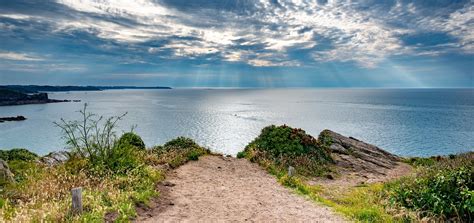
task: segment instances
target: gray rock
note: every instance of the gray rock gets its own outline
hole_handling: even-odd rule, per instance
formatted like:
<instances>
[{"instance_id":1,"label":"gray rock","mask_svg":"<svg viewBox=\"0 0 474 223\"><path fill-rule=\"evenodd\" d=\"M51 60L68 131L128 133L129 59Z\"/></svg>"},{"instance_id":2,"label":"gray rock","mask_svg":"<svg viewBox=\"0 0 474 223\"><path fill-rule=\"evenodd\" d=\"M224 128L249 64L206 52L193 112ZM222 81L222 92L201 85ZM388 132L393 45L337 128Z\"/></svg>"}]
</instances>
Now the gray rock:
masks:
<instances>
[{"instance_id":1,"label":"gray rock","mask_svg":"<svg viewBox=\"0 0 474 223\"><path fill-rule=\"evenodd\" d=\"M52 152L40 158L40 162L50 166L53 166L64 163L65 162L69 159L70 155L68 152L64 151L61 151L57 152Z\"/></svg>"},{"instance_id":2,"label":"gray rock","mask_svg":"<svg viewBox=\"0 0 474 223\"><path fill-rule=\"evenodd\" d=\"M381 171L381 168L386 169L391 169L396 167L401 160L399 157L384 150L378 147L361 141L352 137L346 137L329 130L325 130L320 134L331 138L331 142L330 148L333 158L338 166L355 171L364 171L379 174L383 174L384 171Z\"/></svg>"},{"instance_id":3,"label":"gray rock","mask_svg":"<svg viewBox=\"0 0 474 223\"><path fill-rule=\"evenodd\" d=\"M0 159L0 181L3 182L14 182L13 174L10 170L9 166L8 166L7 162L2 159Z\"/></svg>"}]
</instances>

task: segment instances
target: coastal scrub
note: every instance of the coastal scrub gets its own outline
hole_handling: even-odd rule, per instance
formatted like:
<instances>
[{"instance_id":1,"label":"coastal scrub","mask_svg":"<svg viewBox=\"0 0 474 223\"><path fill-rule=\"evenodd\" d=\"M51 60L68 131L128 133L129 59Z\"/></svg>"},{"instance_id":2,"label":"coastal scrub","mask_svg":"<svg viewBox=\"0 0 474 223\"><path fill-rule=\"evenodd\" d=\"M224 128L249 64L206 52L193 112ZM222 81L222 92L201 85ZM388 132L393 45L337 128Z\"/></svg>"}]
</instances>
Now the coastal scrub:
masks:
<instances>
[{"instance_id":1,"label":"coastal scrub","mask_svg":"<svg viewBox=\"0 0 474 223\"><path fill-rule=\"evenodd\" d=\"M266 168L268 172L276 176L278 180L282 185L293 189L296 193L306 196L315 201L326 205L352 219L363 222L410 222L414 221L455 222L472 222L474 214L474 152L441 157L401 159L375 147L352 138L345 138L326 130L322 132L317 140L305 134L304 131L286 126L269 126L262 130L262 133L241 152L237 154L237 158L246 158ZM382 167L394 166L394 162L403 161L410 164L416 168L413 175L408 175L400 179L393 178L376 183L370 183L362 182L356 185L335 187L330 184L317 184L314 180L321 176L332 179L345 171L356 171L356 175L368 171L380 171ZM295 166L297 174L289 176L287 171L289 166ZM342 158L343 167L337 166L341 161L334 163L332 157ZM331 146L334 142L333 136L339 137L336 145ZM366 150L372 152L374 157L370 159L370 153L360 153ZM356 167L353 165L363 161L369 162ZM305 156L305 162L301 162L300 156ZM351 159L357 162L346 162ZM330 171L329 175L322 175ZM365 146L360 148L356 146Z\"/></svg>"},{"instance_id":2,"label":"coastal scrub","mask_svg":"<svg viewBox=\"0 0 474 223\"><path fill-rule=\"evenodd\" d=\"M72 121L61 120L57 125L63 130L67 144L72 148L67 153L67 159L51 163L24 149L16 149L8 151L0 151L0 157L6 160L14 176L14 180L10 182L3 182L0 186L0 222L103 222L107 221L124 222L132 221L137 215L136 206L147 206L151 198L159 196L155 185L164 180L166 168L160 166L170 166L175 168L191 160L197 160L199 156L210 153L207 149L202 148L190 139L182 137L172 140L164 145L155 147L151 150L146 150L144 143L138 135L128 132L117 138L115 129L117 124L123 116L107 118L99 117L94 114L86 112L87 104L80 113L82 120ZM83 211L80 215L71 212L71 188L82 187Z\"/></svg>"},{"instance_id":3,"label":"coastal scrub","mask_svg":"<svg viewBox=\"0 0 474 223\"><path fill-rule=\"evenodd\" d=\"M176 168L184 164L189 161L194 160L198 160L198 157L207 154L212 154L209 150L198 145L194 140L184 137L178 137L166 143L162 146L156 146L151 149L153 156L151 159L154 164L163 165L168 165L172 168Z\"/></svg>"},{"instance_id":4,"label":"coastal scrub","mask_svg":"<svg viewBox=\"0 0 474 223\"><path fill-rule=\"evenodd\" d=\"M463 222L472 222L474 219L474 152L461 154L444 157L416 158L407 159L407 161L418 168L415 175L406 177L400 179L385 185L385 191L392 205L412 210L417 212L420 218L434 219L440 221Z\"/></svg>"},{"instance_id":5,"label":"coastal scrub","mask_svg":"<svg viewBox=\"0 0 474 223\"><path fill-rule=\"evenodd\" d=\"M320 176L330 171L328 164L332 163L333 161L330 155L330 151L328 147L301 129L292 128L286 125L278 126L272 125L262 129L261 134L249 144L245 147L244 151L238 154L238 157L244 157L265 167L271 169L278 171L286 170L289 166L293 166L299 174L306 176Z\"/></svg>"}]
</instances>

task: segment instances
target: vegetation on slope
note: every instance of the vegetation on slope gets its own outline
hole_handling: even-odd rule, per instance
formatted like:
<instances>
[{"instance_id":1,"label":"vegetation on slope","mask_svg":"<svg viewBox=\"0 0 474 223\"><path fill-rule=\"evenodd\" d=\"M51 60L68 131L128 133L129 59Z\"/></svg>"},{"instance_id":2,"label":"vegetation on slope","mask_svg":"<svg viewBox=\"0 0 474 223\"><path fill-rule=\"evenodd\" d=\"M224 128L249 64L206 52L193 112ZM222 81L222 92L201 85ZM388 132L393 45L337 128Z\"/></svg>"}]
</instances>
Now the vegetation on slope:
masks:
<instances>
[{"instance_id":1,"label":"vegetation on slope","mask_svg":"<svg viewBox=\"0 0 474 223\"><path fill-rule=\"evenodd\" d=\"M163 180L165 176L164 170L158 165L167 165L176 167L190 160L196 160L201 155L209 153L209 151L199 146L190 139L180 138L173 140L161 147L156 147L152 150L146 150L142 140L139 136L133 133L125 133L119 139L116 135L115 128L117 123L123 116L105 119L87 112L86 107L81 112L81 121L67 121L63 120L56 124L63 129L66 142L70 147L69 158L62 163L51 165L40 161L38 156L26 150L18 149L0 152L0 157L7 161L14 176L14 182L4 182L0 187L0 221L23 222L97 222L111 221L127 222L133 219L137 214L135 209L137 205L147 205L151 198L160 195L156 190L156 184ZM83 213L78 215L71 212L71 189L76 187L83 187Z\"/></svg>"},{"instance_id":2,"label":"vegetation on slope","mask_svg":"<svg viewBox=\"0 0 474 223\"><path fill-rule=\"evenodd\" d=\"M37 155L25 149L21 148L14 148L16 149L6 150L0 150L0 159L2 159L6 161L20 160L23 161L31 161L37 159L38 157Z\"/></svg>"},{"instance_id":3,"label":"vegetation on slope","mask_svg":"<svg viewBox=\"0 0 474 223\"><path fill-rule=\"evenodd\" d=\"M286 170L290 166L294 167L297 173L306 176L319 176L329 171L328 166L332 161L328 147L320 142L310 135L306 134L304 130L292 128L286 125L280 126L272 125L264 128L256 139L246 146L244 151L238 154L238 157L247 157L251 162L256 162L268 168L274 168L278 171Z\"/></svg>"},{"instance_id":4,"label":"vegetation on slope","mask_svg":"<svg viewBox=\"0 0 474 223\"><path fill-rule=\"evenodd\" d=\"M184 137L179 137L168 142L162 146L157 146L152 149L153 154L155 154L156 159L153 161L157 164L164 165L162 164L168 165L172 168L176 168L182 165L191 160L198 160L198 157L206 154L210 154L209 150L200 146L191 139Z\"/></svg>"},{"instance_id":5,"label":"vegetation on slope","mask_svg":"<svg viewBox=\"0 0 474 223\"><path fill-rule=\"evenodd\" d=\"M287 126L270 126L265 128L259 136L238 154L238 158L246 158L263 166L272 174L276 176L281 184L294 190L299 194L307 196L311 199L329 206L352 219L364 222L384 222L435 221L472 222L474 209L474 152L444 157L420 158L406 158L406 162L418 168L414 174L403 178L384 183L364 184L349 188L344 191L335 190L329 186L313 185L309 176L319 176L326 171L331 170L332 160L327 148L331 143L331 139L323 132L317 140L306 134L301 130L291 128ZM298 175L288 176L287 166L294 166L297 170ZM304 163L300 158L304 156Z\"/></svg>"},{"instance_id":6,"label":"vegetation on slope","mask_svg":"<svg viewBox=\"0 0 474 223\"><path fill-rule=\"evenodd\" d=\"M474 152L464 154L452 155L445 157L417 158L411 158L406 161L418 167L417 173L413 176L405 177L399 180L386 184L385 190L392 204L401 207L418 212L418 218L428 218L445 221L460 222L470 222L474 221Z\"/></svg>"}]
</instances>

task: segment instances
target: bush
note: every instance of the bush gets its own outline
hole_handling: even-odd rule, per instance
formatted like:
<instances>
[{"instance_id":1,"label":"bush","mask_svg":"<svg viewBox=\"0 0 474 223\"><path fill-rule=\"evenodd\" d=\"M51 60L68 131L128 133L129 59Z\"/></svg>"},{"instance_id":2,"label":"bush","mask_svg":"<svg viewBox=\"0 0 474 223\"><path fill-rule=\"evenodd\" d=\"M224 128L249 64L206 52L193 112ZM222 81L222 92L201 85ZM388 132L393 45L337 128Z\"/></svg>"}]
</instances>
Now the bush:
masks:
<instances>
[{"instance_id":1,"label":"bush","mask_svg":"<svg viewBox=\"0 0 474 223\"><path fill-rule=\"evenodd\" d=\"M140 136L132 132L128 132L128 133L123 134L119 139L117 143L119 147L120 145L121 147L125 146L130 146L134 147L139 150L145 150L146 148L144 143Z\"/></svg>"},{"instance_id":2,"label":"bush","mask_svg":"<svg viewBox=\"0 0 474 223\"><path fill-rule=\"evenodd\" d=\"M437 163L423 161L424 164L429 163L428 167L422 167L414 177L407 177L386 186L386 191L388 191L392 203L419 212L422 217L432 217L445 220L454 221L472 222L474 219L474 153L462 154L455 158L439 158Z\"/></svg>"},{"instance_id":3,"label":"bush","mask_svg":"<svg viewBox=\"0 0 474 223\"><path fill-rule=\"evenodd\" d=\"M289 166L295 167L298 173L304 175L310 175L315 176L320 175L328 170L326 164L331 163L332 161L328 147L320 142L310 135L306 134L304 130L289 127L285 125L281 126L276 126L272 125L264 128L259 136L248 145L246 147L243 153L238 154L239 157L245 156L252 161L268 166L268 162L280 169L285 169Z\"/></svg>"},{"instance_id":4,"label":"bush","mask_svg":"<svg viewBox=\"0 0 474 223\"><path fill-rule=\"evenodd\" d=\"M162 146L157 146L152 149L152 153L158 158L157 164L169 164L171 168L176 168L191 160L198 160L199 156L205 155L206 154L210 154L210 151L200 146L191 139L184 137L179 137L166 143Z\"/></svg>"},{"instance_id":5,"label":"bush","mask_svg":"<svg viewBox=\"0 0 474 223\"><path fill-rule=\"evenodd\" d=\"M2 159L6 161L20 160L25 161L32 161L37 159L38 157L38 155L27 150L22 148L14 148L16 149L6 150L0 150L0 159Z\"/></svg>"},{"instance_id":6,"label":"bush","mask_svg":"<svg viewBox=\"0 0 474 223\"><path fill-rule=\"evenodd\" d=\"M185 149L190 148L195 148L200 147L195 141L191 139L186 137L178 137L178 138L170 140L169 142L165 143L163 147L166 148L171 148L173 147Z\"/></svg>"},{"instance_id":7,"label":"bush","mask_svg":"<svg viewBox=\"0 0 474 223\"><path fill-rule=\"evenodd\" d=\"M142 158L144 154L140 151L137 151L136 147L129 145L124 145L116 144L106 158L102 160L101 165L103 165L103 170L109 170L115 173L124 173L130 170L140 166L143 162ZM96 166L99 168L96 170L101 170L100 166Z\"/></svg>"},{"instance_id":8,"label":"bush","mask_svg":"<svg viewBox=\"0 0 474 223\"><path fill-rule=\"evenodd\" d=\"M237 158L242 159L240 158L245 158L246 157L246 153L243 151L241 151L237 153Z\"/></svg>"},{"instance_id":9,"label":"bush","mask_svg":"<svg viewBox=\"0 0 474 223\"><path fill-rule=\"evenodd\" d=\"M139 137L132 133L125 134L120 142L117 139L115 130L118 122L127 114L111 117L105 119L92 113L87 113L87 104L85 104L83 110L79 111L81 115L81 120L69 121L62 119L60 123L54 123L63 130L65 141L70 147L71 153L75 156L88 160L92 170L100 172L107 172L111 171L115 173L123 173L140 165L141 162L140 157L142 156L141 147L144 147L143 141Z\"/></svg>"}]
</instances>

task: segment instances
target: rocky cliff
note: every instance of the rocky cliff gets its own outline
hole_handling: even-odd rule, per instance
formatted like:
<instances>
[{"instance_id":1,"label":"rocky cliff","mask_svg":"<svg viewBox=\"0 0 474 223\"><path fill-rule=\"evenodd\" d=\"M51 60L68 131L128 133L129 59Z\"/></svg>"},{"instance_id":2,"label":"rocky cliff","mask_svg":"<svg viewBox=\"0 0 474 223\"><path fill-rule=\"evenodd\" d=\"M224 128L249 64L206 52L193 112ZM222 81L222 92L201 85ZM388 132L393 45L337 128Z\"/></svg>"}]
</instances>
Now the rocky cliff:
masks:
<instances>
[{"instance_id":1,"label":"rocky cliff","mask_svg":"<svg viewBox=\"0 0 474 223\"><path fill-rule=\"evenodd\" d=\"M8 89L0 89L0 106L14 105L33 104L53 103L58 102L69 102L69 100L63 100L49 99L47 93L42 93L28 94Z\"/></svg>"},{"instance_id":2,"label":"rocky cliff","mask_svg":"<svg viewBox=\"0 0 474 223\"><path fill-rule=\"evenodd\" d=\"M332 155L338 166L356 171L364 170L373 173L383 173L382 169L392 169L396 167L401 160L401 158L378 147L361 141L352 137L346 137L330 130L324 130L319 137L329 142Z\"/></svg>"}]
</instances>

